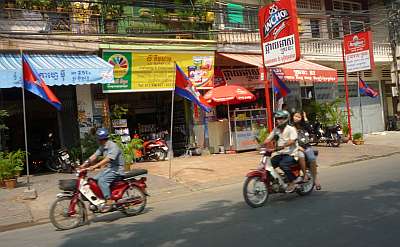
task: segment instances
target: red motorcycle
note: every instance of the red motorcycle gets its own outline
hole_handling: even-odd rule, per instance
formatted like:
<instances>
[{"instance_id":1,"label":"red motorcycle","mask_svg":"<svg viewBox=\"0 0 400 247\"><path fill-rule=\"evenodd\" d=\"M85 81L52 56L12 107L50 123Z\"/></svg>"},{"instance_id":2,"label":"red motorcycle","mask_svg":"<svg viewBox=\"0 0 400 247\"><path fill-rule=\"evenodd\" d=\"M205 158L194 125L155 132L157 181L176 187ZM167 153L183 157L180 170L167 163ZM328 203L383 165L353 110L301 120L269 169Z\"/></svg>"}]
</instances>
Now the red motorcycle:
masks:
<instances>
[{"instance_id":1,"label":"red motorcycle","mask_svg":"<svg viewBox=\"0 0 400 247\"><path fill-rule=\"evenodd\" d=\"M245 202L251 207L255 208L263 206L267 201L270 194L277 193L284 193L288 185L288 181L287 177L283 171L276 170L272 164L270 158L273 150L263 149L261 152L262 156L259 168L248 173L243 188L243 194ZM297 184L296 193L302 196L308 195L312 192L314 185L314 179L309 169L306 170L307 174L310 179L306 182ZM299 164L296 164L290 168L295 177L300 176L301 168ZM319 152L315 151L315 155L317 156Z\"/></svg>"},{"instance_id":2,"label":"red motorcycle","mask_svg":"<svg viewBox=\"0 0 400 247\"><path fill-rule=\"evenodd\" d=\"M137 150L136 153L136 157L138 161L142 160L159 161L165 161L168 155L169 149L167 144L166 141L160 138L155 138L157 139L154 139L143 141L143 147L141 150ZM135 134L133 138L140 138L139 135Z\"/></svg>"},{"instance_id":3,"label":"red motorcycle","mask_svg":"<svg viewBox=\"0 0 400 247\"><path fill-rule=\"evenodd\" d=\"M56 200L52 205L50 209L50 218L51 222L57 229L64 230L72 229L84 224L88 221L88 213L84 202L87 202L91 211L95 213L103 213L102 210L105 200L96 180L87 177L87 170L83 169L76 172L78 179L59 180L59 187L63 192L58 194ZM112 212L118 210L128 216L132 216L140 214L144 209L146 205L148 195L146 191L146 177L136 178L147 174L147 170L142 169L138 169L126 173L111 184L111 199L115 201L111 209L104 213Z\"/></svg>"}]
</instances>

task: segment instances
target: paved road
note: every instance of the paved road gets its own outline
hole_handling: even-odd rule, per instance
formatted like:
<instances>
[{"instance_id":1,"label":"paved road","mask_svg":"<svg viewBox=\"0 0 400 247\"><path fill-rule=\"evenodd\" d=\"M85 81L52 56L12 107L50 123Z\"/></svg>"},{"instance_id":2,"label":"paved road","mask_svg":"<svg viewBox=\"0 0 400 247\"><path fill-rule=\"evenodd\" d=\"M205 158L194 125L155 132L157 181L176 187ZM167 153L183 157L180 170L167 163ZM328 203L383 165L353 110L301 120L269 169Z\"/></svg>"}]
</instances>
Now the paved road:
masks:
<instances>
[{"instance_id":1,"label":"paved road","mask_svg":"<svg viewBox=\"0 0 400 247\"><path fill-rule=\"evenodd\" d=\"M399 155L391 157L357 163L350 165L321 169L324 190L307 197L301 197L294 195L280 195L273 198L267 206L257 209L251 209L243 203L241 192L241 184L232 185L195 193L171 200L150 205L146 213L137 217L125 218L118 213L98 217L91 225L64 232L54 231L51 225L45 225L7 232L0 234L0 246L8 247L19 246L55 246L59 247L72 246L205 246L245 246L249 245L270 246L355 246L397 246L400 239L400 172Z\"/></svg>"}]
</instances>

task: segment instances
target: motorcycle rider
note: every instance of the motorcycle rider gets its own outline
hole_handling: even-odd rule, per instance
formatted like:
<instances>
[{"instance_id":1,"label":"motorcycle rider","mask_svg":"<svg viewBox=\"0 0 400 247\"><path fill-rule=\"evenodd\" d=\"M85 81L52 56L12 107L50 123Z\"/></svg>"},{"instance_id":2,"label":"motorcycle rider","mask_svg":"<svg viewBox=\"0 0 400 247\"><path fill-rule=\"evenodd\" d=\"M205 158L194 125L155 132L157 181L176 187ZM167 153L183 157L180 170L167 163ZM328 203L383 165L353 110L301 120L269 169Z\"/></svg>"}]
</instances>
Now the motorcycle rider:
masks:
<instances>
[{"instance_id":1,"label":"motorcycle rider","mask_svg":"<svg viewBox=\"0 0 400 247\"><path fill-rule=\"evenodd\" d=\"M111 199L110 184L120 176L124 174L124 161L122 152L116 143L110 140L109 139L109 134L107 128L100 128L96 131L96 135L98 142L100 145L96 152L91 156L84 163L81 167L83 168L89 166L88 171L93 170L99 168L108 167L93 178L98 181L97 182L101 190L106 201L103 207L102 211L105 212L109 211L112 207L113 202ZM99 157L103 157L103 159L94 165L90 166L92 163L96 162Z\"/></svg>"},{"instance_id":2,"label":"motorcycle rider","mask_svg":"<svg viewBox=\"0 0 400 247\"><path fill-rule=\"evenodd\" d=\"M296 188L296 184L303 179L300 177L296 178L292 172L290 167L296 163L297 153L298 152L297 139L298 137L296 129L288 124L290 116L289 112L285 110L282 110L275 112L274 117L276 122L276 126L270 134L265 141L265 145L270 145L273 141L277 141L277 146L276 151L272 155L271 161L272 165L280 167L285 173L289 181L288 187L286 188L286 192L289 193L293 192Z\"/></svg>"}]
</instances>

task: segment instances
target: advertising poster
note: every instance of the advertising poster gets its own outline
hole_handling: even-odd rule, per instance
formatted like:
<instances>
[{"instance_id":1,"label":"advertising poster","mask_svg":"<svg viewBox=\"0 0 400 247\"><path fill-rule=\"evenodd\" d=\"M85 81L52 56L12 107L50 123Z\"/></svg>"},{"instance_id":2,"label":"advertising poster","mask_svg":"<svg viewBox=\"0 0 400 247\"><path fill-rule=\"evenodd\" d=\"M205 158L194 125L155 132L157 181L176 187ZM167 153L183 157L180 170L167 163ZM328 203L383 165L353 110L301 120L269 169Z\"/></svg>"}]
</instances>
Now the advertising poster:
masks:
<instances>
[{"instance_id":1,"label":"advertising poster","mask_svg":"<svg viewBox=\"0 0 400 247\"><path fill-rule=\"evenodd\" d=\"M260 9L259 14L259 26L262 46L264 66L269 67L300 60L300 42L299 38L297 17L296 0L279 0Z\"/></svg>"},{"instance_id":2,"label":"advertising poster","mask_svg":"<svg viewBox=\"0 0 400 247\"><path fill-rule=\"evenodd\" d=\"M368 32L362 32L350 35L344 36L344 47L346 67L348 73L357 72L365 70L370 70L374 68L373 46L372 41L372 34L369 30Z\"/></svg>"},{"instance_id":3,"label":"advertising poster","mask_svg":"<svg viewBox=\"0 0 400 247\"><path fill-rule=\"evenodd\" d=\"M214 76L214 52L205 53L151 52L123 52L111 51L103 53L103 58L114 65L115 80L115 84L108 84L103 87L103 92L107 93L118 92L168 91L174 89L175 77L175 62L179 65L196 87L200 89L208 89L214 86L213 80ZM125 59L126 57L127 61L121 64L118 62Z\"/></svg>"}]
</instances>

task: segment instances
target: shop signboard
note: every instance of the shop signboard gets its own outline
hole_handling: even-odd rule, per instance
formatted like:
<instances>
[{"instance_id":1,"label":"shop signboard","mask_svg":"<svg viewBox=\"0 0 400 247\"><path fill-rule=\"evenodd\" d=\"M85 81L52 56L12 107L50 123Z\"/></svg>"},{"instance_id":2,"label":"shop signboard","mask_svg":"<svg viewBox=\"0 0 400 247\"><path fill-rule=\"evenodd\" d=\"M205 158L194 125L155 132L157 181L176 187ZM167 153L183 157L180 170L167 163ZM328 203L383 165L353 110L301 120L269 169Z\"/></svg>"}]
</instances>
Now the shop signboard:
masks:
<instances>
[{"instance_id":1,"label":"shop signboard","mask_svg":"<svg viewBox=\"0 0 400 247\"><path fill-rule=\"evenodd\" d=\"M240 68L238 69L222 69L222 73L227 85L237 85L242 86L246 88L250 88L261 89L265 87L264 83L263 82L260 78L260 73L259 68Z\"/></svg>"},{"instance_id":2,"label":"shop signboard","mask_svg":"<svg viewBox=\"0 0 400 247\"><path fill-rule=\"evenodd\" d=\"M278 0L260 9L259 14L259 25L262 47L264 66L269 67L300 60L300 44L298 28L296 2L295 0Z\"/></svg>"},{"instance_id":3,"label":"shop signboard","mask_svg":"<svg viewBox=\"0 0 400 247\"><path fill-rule=\"evenodd\" d=\"M129 90L132 84L131 80L132 60L132 54L129 52L103 52L103 59L109 63L114 66L114 83L106 84L103 85L103 91L118 91Z\"/></svg>"},{"instance_id":4,"label":"shop signboard","mask_svg":"<svg viewBox=\"0 0 400 247\"><path fill-rule=\"evenodd\" d=\"M122 81L116 78L114 84L109 84L103 87L103 92L107 93L118 92L133 92L156 91L168 91L174 89L175 77L175 62L182 68L192 82L200 89L207 89L213 87L214 65L214 53L210 52L194 52L190 53L176 52L155 52L157 51L147 52L139 51L127 52L107 51L102 54L123 54L128 60L128 69L120 72L113 72L118 76L122 76ZM104 59L112 57L103 55ZM125 86L114 86L119 83ZM128 73L122 73L126 71Z\"/></svg>"},{"instance_id":5,"label":"shop signboard","mask_svg":"<svg viewBox=\"0 0 400 247\"><path fill-rule=\"evenodd\" d=\"M374 68L373 46L372 41L372 33L369 31L365 32L362 32L354 34L344 36L344 45L345 61L346 65L347 73L357 72L365 70L370 70Z\"/></svg>"}]
</instances>

